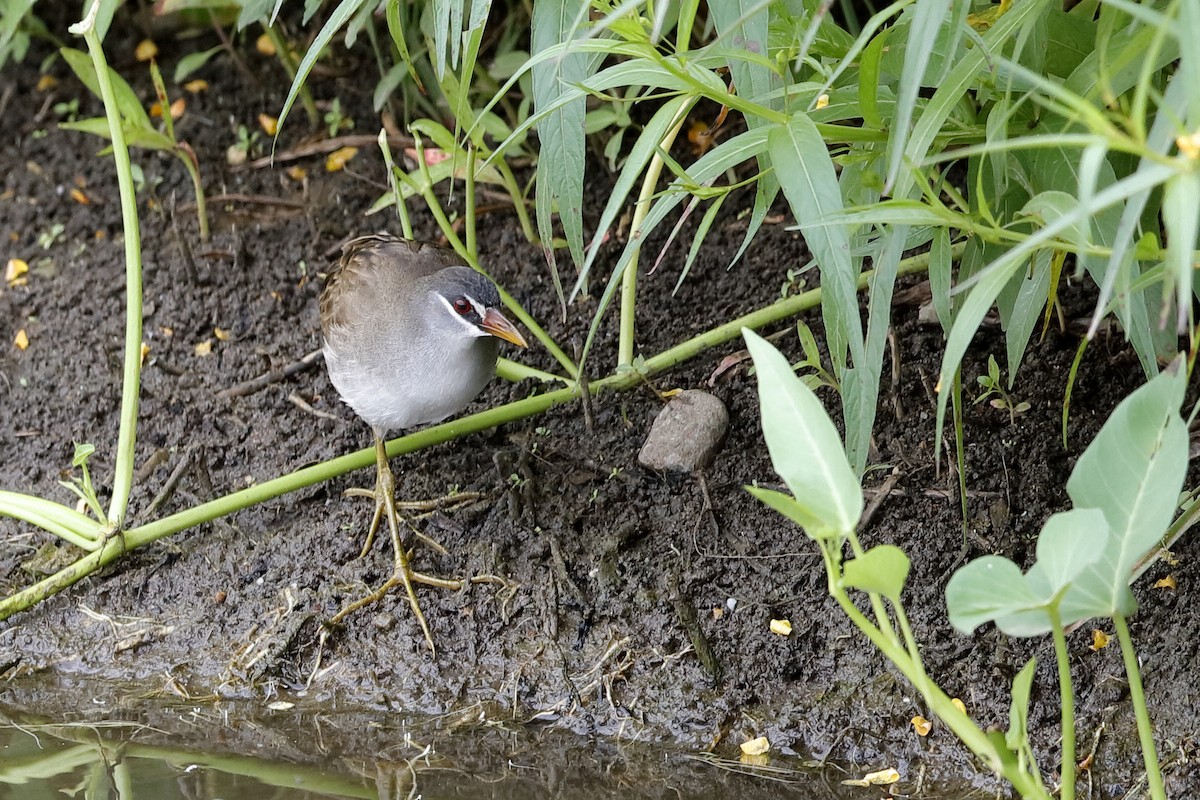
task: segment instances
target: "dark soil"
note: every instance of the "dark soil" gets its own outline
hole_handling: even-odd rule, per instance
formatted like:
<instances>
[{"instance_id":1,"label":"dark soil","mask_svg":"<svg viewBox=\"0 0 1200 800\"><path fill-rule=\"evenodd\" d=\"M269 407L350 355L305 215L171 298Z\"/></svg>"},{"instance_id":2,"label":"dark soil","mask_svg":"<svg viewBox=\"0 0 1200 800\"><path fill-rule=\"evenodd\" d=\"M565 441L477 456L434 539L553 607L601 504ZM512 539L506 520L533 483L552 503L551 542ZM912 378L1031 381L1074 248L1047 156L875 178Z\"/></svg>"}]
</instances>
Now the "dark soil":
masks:
<instances>
[{"instance_id":1,"label":"dark soil","mask_svg":"<svg viewBox=\"0 0 1200 800\"><path fill-rule=\"evenodd\" d=\"M194 697L256 698L435 714L479 707L487 717L535 720L597 737L653 739L732 755L743 738L767 734L775 751L897 767L907 776L972 774L976 765L943 727L919 739L908 721L928 709L829 601L820 560L801 532L748 496L743 484L776 481L760 433L754 377L742 365L721 375L711 390L728 405L732 424L722 451L703 476L665 476L639 468L636 456L661 401L649 388L594 397L590 430L578 404L395 460L401 498L437 497L455 487L487 497L469 509L416 523L449 551L416 550L418 568L441 576L500 575L518 585L514 594L483 584L458 593L420 591L439 651L431 657L403 597L393 594L323 640L321 621L389 576L392 558L385 541L358 560L370 508L342 491L374 480L367 469L159 542L0 626L0 661L12 676L97 676L158 690L171 681ZM259 195L294 203L276 207L233 199L210 203L218 222L211 243L200 242L185 172L173 158L136 151L148 185L139 195L144 253L147 345L131 516L135 524L181 463L189 464L155 514L161 516L370 444L368 430L339 401L320 365L254 393L224 400L217 394L319 348L317 301L323 273L346 237L394 225L391 214L364 217L385 180L375 149L365 147L343 172L326 173L322 157L307 158L304 183L286 177L282 168L232 170L224 161L236 127L279 109L286 81L273 62L250 54L253 81L221 59L204 70L210 89L192 97L176 129L197 150L208 195ZM994 551L1028 563L1040 523L1067 504L1064 485L1074 461L1119 399L1144 380L1136 360L1118 337L1093 343L1084 360L1071 404L1069 449L1059 435L1062 398L1078 338L1054 331L1031 347L1014 392L1032 407L1014 421L985 403L967 410L967 484L972 494L965 551L954 470L934 466L934 389L942 347L941 328L920 324L915 300L894 308L898 362L885 368L871 487L897 468L901 477L862 533L865 543L899 544L914 560L905 599L931 675L986 726L1006 727L1010 680L1031 655L1039 661L1031 723L1045 770L1057 764L1057 688L1050 640L1007 640L990 628L966 638L949 629L942 594L951 573L968 558ZM124 312L123 250L115 176L98 139L57 129L52 104L79 97L81 117L103 113L59 61L57 89L38 92L37 57L5 70L0 221L6 254L33 266L27 286L0 288L0 487L72 502L62 486L76 440L97 444L91 470L105 495L117 436ZM782 221L766 225L745 260L725 270L745 231L746 195L715 225L683 289L670 294L687 250L676 242L658 272L641 280L638 345L647 356L777 298L788 272L807 259L803 240ZM1133 623L1161 751L1174 787L1192 786L1198 713L1194 543L1186 542L1175 566L1157 565L1135 589L1142 607ZM1093 652L1087 627L1069 637L1084 751L1098 745L1091 773L1096 797L1120 797L1142 771L1119 650ZM481 219L479 250L489 269L568 348L582 341L596 304L585 299L562 322L542 254L523 239L514 216L501 210ZM362 134L378 130L363 64L343 63L310 83L318 99L337 98ZM34 556L52 537L0 519L0 584L6 594L34 580ZM707 352L657 381L656 389L704 387L735 343ZM967 391L1003 340L994 326L981 332L964 368ZM109 59L148 97L148 83L128 40L113 40ZM524 397L543 388L495 381L468 412ZM695 655L685 619L693 614L721 669L719 680ZM597 165L590 171L587 221L597 218L612 179ZM590 362L596 371L613 363L615 332L608 327ZM1068 316L1088 313L1092 295L1076 286L1066 292ZM308 131L298 110L283 129L282 152ZM796 629L787 639L768 632L772 617L787 617ZM520 359L549 370L554 361L535 346ZM1170 570L1179 584L1175 591L1150 588ZM798 338L787 331L777 344L798 357ZM420 236L437 236L431 218L417 214ZM612 264L624 242L608 243L601 271ZM31 342L23 352L11 344L22 328ZM71 199L80 186L91 203Z\"/></svg>"}]
</instances>

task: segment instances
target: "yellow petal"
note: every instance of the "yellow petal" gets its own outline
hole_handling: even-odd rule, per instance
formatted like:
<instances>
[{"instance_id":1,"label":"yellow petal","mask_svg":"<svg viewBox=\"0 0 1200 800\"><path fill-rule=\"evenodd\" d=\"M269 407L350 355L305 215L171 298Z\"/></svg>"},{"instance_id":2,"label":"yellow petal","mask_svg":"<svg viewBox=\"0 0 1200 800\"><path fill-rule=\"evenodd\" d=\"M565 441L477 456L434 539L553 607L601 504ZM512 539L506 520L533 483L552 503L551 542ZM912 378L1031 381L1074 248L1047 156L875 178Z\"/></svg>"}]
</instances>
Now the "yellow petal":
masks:
<instances>
[{"instance_id":1,"label":"yellow petal","mask_svg":"<svg viewBox=\"0 0 1200 800\"><path fill-rule=\"evenodd\" d=\"M28 263L21 259L14 258L9 260L6 265L5 278L6 283L10 286L24 285L27 281L26 275L29 271Z\"/></svg>"},{"instance_id":2,"label":"yellow petal","mask_svg":"<svg viewBox=\"0 0 1200 800\"><path fill-rule=\"evenodd\" d=\"M138 61L148 61L154 58L158 54L158 49L155 43L149 39L143 39L136 47L135 52L135 56Z\"/></svg>"},{"instance_id":3,"label":"yellow petal","mask_svg":"<svg viewBox=\"0 0 1200 800\"><path fill-rule=\"evenodd\" d=\"M258 116L258 122L262 130L269 136L275 136L278 128L278 118L266 114L260 113Z\"/></svg>"},{"instance_id":4,"label":"yellow petal","mask_svg":"<svg viewBox=\"0 0 1200 800\"><path fill-rule=\"evenodd\" d=\"M1155 582L1154 587L1155 588L1174 590L1177 588L1177 582L1173 575L1169 574L1167 576Z\"/></svg>"},{"instance_id":5,"label":"yellow petal","mask_svg":"<svg viewBox=\"0 0 1200 800\"><path fill-rule=\"evenodd\" d=\"M183 84L183 88L188 92L193 94L197 94L208 89L208 82L202 79L194 79Z\"/></svg>"},{"instance_id":6,"label":"yellow petal","mask_svg":"<svg viewBox=\"0 0 1200 800\"><path fill-rule=\"evenodd\" d=\"M54 76L48 75L41 75L35 89L40 92L45 92L57 86L58 81Z\"/></svg>"},{"instance_id":7,"label":"yellow petal","mask_svg":"<svg viewBox=\"0 0 1200 800\"><path fill-rule=\"evenodd\" d=\"M144 342L142 342L140 352L140 362L143 367L145 365L151 350L150 346Z\"/></svg>"},{"instance_id":8,"label":"yellow petal","mask_svg":"<svg viewBox=\"0 0 1200 800\"><path fill-rule=\"evenodd\" d=\"M307 172L303 167L297 166L292 166L285 170L286 175L291 179L298 182L303 181L307 176Z\"/></svg>"},{"instance_id":9,"label":"yellow petal","mask_svg":"<svg viewBox=\"0 0 1200 800\"><path fill-rule=\"evenodd\" d=\"M925 718L919 715L912 717L911 722L916 732L919 736L924 737L930 733L932 726L932 722Z\"/></svg>"},{"instance_id":10,"label":"yellow petal","mask_svg":"<svg viewBox=\"0 0 1200 800\"><path fill-rule=\"evenodd\" d=\"M90 204L90 199L80 188L72 188L70 191L70 195L73 200L78 203L84 205Z\"/></svg>"},{"instance_id":11,"label":"yellow petal","mask_svg":"<svg viewBox=\"0 0 1200 800\"><path fill-rule=\"evenodd\" d=\"M230 332L226 329L222 329L218 327L214 327L214 334L217 339L221 341L228 341L231 337Z\"/></svg>"},{"instance_id":12,"label":"yellow petal","mask_svg":"<svg viewBox=\"0 0 1200 800\"><path fill-rule=\"evenodd\" d=\"M340 148L329 155L326 161L326 168L327 172L334 172L342 170L347 162L353 158L358 152L357 148L348 146Z\"/></svg>"},{"instance_id":13,"label":"yellow petal","mask_svg":"<svg viewBox=\"0 0 1200 800\"><path fill-rule=\"evenodd\" d=\"M766 736L761 736L744 742L740 745L741 753L750 756L766 754L770 749L770 743Z\"/></svg>"},{"instance_id":14,"label":"yellow petal","mask_svg":"<svg viewBox=\"0 0 1200 800\"><path fill-rule=\"evenodd\" d=\"M789 636L792 631L792 626L789 620L783 619L772 619L770 622L770 630L771 632L781 636Z\"/></svg>"},{"instance_id":15,"label":"yellow petal","mask_svg":"<svg viewBox=\"0 0 1200 800\"><path fill-rule=\"evenodd\" d=\"M194 350L195 355L201 357L208 356L212 350L212 339L206 339L195 345Z\"/></svg>"},{"instance_id":16,"label":"yellow petal","mask_svg":"<svg viewBox=\"0 0 1200 800\"><path fill-rule=\"evenodd\" d=\"M967 714L965 705L958 697L952 698L951 703L953 705L961 712Z\"/></svg>"},{"instance_id":17,"label":"yellow petal","mask_svg":"<svg viewBox=\"0 0 1200 800\"><path fill-rule=\"evenodd\" d=\"M14 344L18 349L22 351L26 350L29 345L29 339L26 330L22 328L17 333L14 340Z\"/></svg>"},{"instance_id":18,"label":"yellow petal","mask_svg":"<svg viewBox=\"0 0 1200 800\"><path fill-rule=\"evenodd\" d=\"M1105 632L1099 629L1093 629L1092 634L1092 643L1089 648L1094 652L1097 652L1105 647L1109 644L1110 638Z\"/></svg>"},{"instance_id":19,"label":"yellow petal","mask_svg":"<svg viewBox=\"0 0 1200 800\"><path fill-rule=\"evenodd\" d=\"M169 108L172 119L176 120L182 117L186 108L186 100L181 97L171 103Z\"/></svg>"},{"instance_id":20,"label":"yellow petal","mask_svg":"<svg viewBox=\"0 0 1200 800\"><path fill-rule=\"evenodd\" d=\"M842 781L842 785L868 788L868 787L894 784L900 780L900 774L893 768L886 769L869 773L865 775L860 779L851 779Z\"/></svg>"},{"instance_id":21,"label":"yellow petal","mask_svg":"<svg viewBox=\"0 0 1200 800\"><path fill-rule=\"evenodd\" d=\"M274 56L277 52L274 44L269 35L263 32L257 39L255 43L256 50L263 55L270 56Z\"/></svg>"},{"instance_id":22,"label":"yellow petal","mask_svg":"<svg viewBox=\"0 0 1200 800\"><path fill-rule=\"evenodd\" d=\"M821 94L816 101L815 107L817 110L822 109L828 107L829 103L829 94Z\"/></svg>"}]
</instances>

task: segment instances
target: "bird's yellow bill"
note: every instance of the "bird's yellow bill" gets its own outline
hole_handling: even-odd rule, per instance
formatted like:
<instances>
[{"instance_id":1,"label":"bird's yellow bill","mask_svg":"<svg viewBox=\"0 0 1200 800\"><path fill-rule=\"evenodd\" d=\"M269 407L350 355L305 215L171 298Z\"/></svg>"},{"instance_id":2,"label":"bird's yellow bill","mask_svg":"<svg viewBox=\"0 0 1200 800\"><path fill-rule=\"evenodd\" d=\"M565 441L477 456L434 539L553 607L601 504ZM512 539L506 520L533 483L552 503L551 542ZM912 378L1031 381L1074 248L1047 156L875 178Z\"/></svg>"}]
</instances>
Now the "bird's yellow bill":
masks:
<instances>
[{"instance_id":1,"label":"bird's yellow bill","mask_svg":"<svg viewBox=\"0 0 1200 800\"><path fill-rule=\"evenodd\" d=\"M528 346L524 337L510 321L500 312L489 307L485 313L480 327L489 334L524 348Z\"/></svg>"}]
</instances>

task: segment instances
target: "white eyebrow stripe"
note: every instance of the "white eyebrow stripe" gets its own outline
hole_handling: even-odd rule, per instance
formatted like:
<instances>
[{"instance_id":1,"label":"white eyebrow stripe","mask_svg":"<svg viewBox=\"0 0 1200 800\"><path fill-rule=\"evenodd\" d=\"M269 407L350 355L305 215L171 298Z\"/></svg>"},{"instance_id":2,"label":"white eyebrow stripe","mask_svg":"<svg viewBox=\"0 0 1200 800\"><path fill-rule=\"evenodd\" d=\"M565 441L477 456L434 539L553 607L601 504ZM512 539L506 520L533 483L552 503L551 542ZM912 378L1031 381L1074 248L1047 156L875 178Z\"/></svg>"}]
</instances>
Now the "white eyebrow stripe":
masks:
<instances>
[{"instance_id":1,"label":"white eyebrow stripe","mask_svg":"<svg viewBox=\"0 0 1200 800\"><path fill-rule=\"evenodd\" d=\"M465 318L455 310L450 300L438 293L437 297L447 309L452 317L460 324L463 325L472 336L481 337L491 335L479 327ZM471 298L467 295L467 299L478 312L479 305ZM479 312L481 319L484 312Z\"/></svg>"}]
</instances>

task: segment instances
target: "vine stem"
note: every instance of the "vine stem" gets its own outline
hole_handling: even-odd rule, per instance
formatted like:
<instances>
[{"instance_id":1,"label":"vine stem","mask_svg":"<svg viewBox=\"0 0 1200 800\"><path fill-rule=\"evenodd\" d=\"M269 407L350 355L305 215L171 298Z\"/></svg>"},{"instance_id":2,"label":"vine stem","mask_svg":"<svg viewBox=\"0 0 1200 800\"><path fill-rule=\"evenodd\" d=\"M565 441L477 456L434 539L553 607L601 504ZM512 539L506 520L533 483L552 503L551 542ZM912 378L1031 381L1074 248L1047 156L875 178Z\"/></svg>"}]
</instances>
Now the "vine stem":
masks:
<instances>
[{"instance_id":1,"label":"vine stem","mask_svg":"<svg viewBox=\"0 0 1200 800\"><path fill-rule=\"evenodd\" d=\"M101 0L94 0L85 18L69 29L71 33L83 36L91 56L107 118L119 188L126 259L126 319L123 376L119 428L114 470L113 487L107 519L110 530L119 530L123 524L132 487L139 401L143 318L140 228L128 148L121 121L120 113L96 26Z\"/></svg>"},{"instance_id":2,"label":"vine stem","mask_svg":"<svg viewBox=\"0 0 1200 800\"><path fill-rule=\"evenodd\" d=\"M1061 782L1059 796L1060 800L1075 800L1076 740L1073 688L1070 672L1069 653L1058 609L1055 605L1048 609L1051 625L1058 671L1060 694L1062 741L1060 776Z\"/></svg>"},{"instance_id":3,"label":"vine stem","mask_svg":"<svg viewBox=\"0 0 1200 800\"><path fill-rule=\"evenodd\" d=\"M1120 645L1129 684L1131 701L1134 709L1140 744L1150 792L1153 800L1167 800L1158 759L1137 658L1125 617L1119 614L1112 616Z\"/></svg>"}]
</instances>

